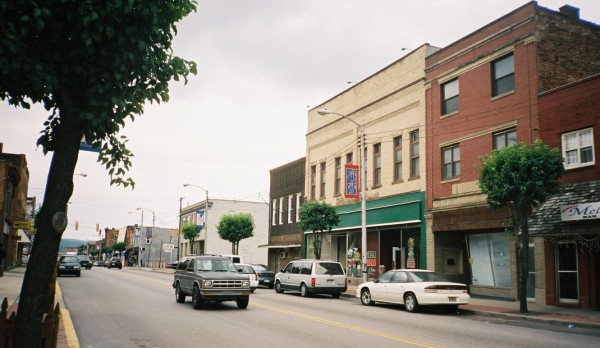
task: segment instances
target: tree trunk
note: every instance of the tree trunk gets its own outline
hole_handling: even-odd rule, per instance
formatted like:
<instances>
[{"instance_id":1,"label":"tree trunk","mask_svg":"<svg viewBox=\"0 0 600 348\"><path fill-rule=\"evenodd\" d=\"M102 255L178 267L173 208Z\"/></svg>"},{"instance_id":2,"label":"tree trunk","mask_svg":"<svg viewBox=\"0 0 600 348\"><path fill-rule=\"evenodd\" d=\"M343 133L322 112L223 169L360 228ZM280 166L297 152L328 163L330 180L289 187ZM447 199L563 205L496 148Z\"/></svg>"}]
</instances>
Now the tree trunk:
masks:
<instances>
[{"instance_id":1,"label":"tree trunk","mask_svg":"<svg viewBox=\"0 0 600 348\"><path fill-rule=\"evenodd\" d=\"M54 297L50 290L53 274L56 267L58 254L62 232L57 234L52 223L53 216L58 212L66 212L66 207L73 191L73 174L78 159L79 147L82 137L82 133L76 115L67 111L75 109L67 98L61 98L60 124L56 126L53 147L53 155L50 167L42 206L36 218L36 225L37 231L28 265L24 277L17 310L15 347L41 347L41 329L43 313L54 304Z\"/></svg>"},{"instance_id":2,"label":"tree trunk","mask_svg":"<svg viewBox=\"0 0 600 348\"><path fill-rule=\"evenodd\" d=\"M518 297L520 302L520 313L528 313L527 300L527 284L529 268L528 266L529 260L529 240L527 216L527 210L519 212L521 213L520 222L520 234L517 239L518 243L517 248L517 277L518 281L517 288Z\"/></svg>"}]
</instances>

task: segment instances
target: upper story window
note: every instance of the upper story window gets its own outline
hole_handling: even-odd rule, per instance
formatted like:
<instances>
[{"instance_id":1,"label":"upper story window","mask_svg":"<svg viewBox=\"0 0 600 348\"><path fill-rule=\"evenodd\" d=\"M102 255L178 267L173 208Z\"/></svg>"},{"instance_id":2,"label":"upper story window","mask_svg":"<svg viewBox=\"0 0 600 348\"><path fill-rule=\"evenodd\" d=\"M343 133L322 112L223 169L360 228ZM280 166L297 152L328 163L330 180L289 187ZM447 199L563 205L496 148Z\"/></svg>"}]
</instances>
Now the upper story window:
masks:
<instances>
[{"instance_id":1,"label":"upper story window","mask_svg":"<svg viewBox=\"0 0 600 348\"><path fill-rule=\"evenodd\" d=\"M460 149L459 145L454 145L442 149L442 159L443 163L442 172L442 179L448 179L458 177L460 176Z\"/></svg>"},{"instance_id":2,"label":"upper story window","mask_svg":"<svg viewBox=\"0 0 600 348\"><path fill-rule=\"evenodd\" d=\"M410 133L411 145L411 166L410 177L417 177L420 175L419 156L419 129Z\"/></svg>"},{"instance_id":3,"label":"upper story window","mask_svg":"<svg viewBox=\"0 0 600 348\"><path fill-rule=\"evenodd\" d=\"M381 186L381 145L379 142L378 144L374 144L373 149L373 186Z\"/></svg>"},{"instance_id":4,"label":"upper story window","mask_svg":"<svg viewBox=\"0 0 600 348\"><path fill-rule=\"evenodd\" d=\"M452 80L441 85L442 95L442 115L449 114L458 111L459 105L459 81L457 77L456 79Z\"/></svg>"},{"instance_id":5,"label":"upper story window","mask_svg":"<svg viewBox=\"0 0 600 348\"><path fill-rule=\"evenodd\" d=\"M284 198L282 197L280 197L279 202L279 225L285 224L284 223L284 202Z\"/></svg>"},{"instance_id":6,"label":"upper story window","mask_svg":"<svg viewBox=\"0 0 600 348\"><path fill-rule=\"evenodd\" d=\"M493 150L499 150L505 147L513 145L517 143L516 136L516 129L512 129L504 131L493 134Z\"/></svg>"},{"instance_id":7,"label":"upper story window","mask_svg":"<svg viewBox=\"0 0 600 348\"><path fill-rule=\"evenodd\" d=\"M341 165L341 157L337 157L336 159L335 157L335 172L334 191L334 195L338 196L339 195L341 194L340 189L341 191L342 170Z\"/></svg>"},{"instance_id":8,"label":"upper story window","mask_svg":"<svg viewBox=\"0 0 600 348\"><path fill-rule=\"evenodd\" d=\"M321 163L320 164L320 197L325 197L326 181L326 164L327 163L323 162Z\"/></svg>"},{"instance_id":9,"label":"upper story window","mask_svg":"<svg viewBox=\"0 0 600 348\"><path fill-rule=\"evenodd\" d=\"M492 62L492 96L494 97L514 90L515 86L514 75L514 56L511 54Z\"/></svg>"},{"instance_id":10,"label":"upper story window","mask_svg":"<svg viewBox=\"0 0 600 348\"><path fill-rule=\"evenodd\" d=\"M593 137L593 128L585 128L587 129L579 130L574 132L566 133L561 136L562 154L565 161L564 162L565 169L575 168L595 164Z\"/></svg>"},{"instance_id":11,"label":"upper story window","mask_svg":"<svg viewBox=\"0 0 600 348\"><path fill-rule=\"evenodd\" d=\"M394 146L394 181L398 181L402 179L402 137L400 136L395 138L394 138L393 142Z\"/></svg>"},{"instance_id":12,"label":"upper story window","mask_svg":"<svg viewBox=\"0 0 600 348\"><path fill-rule=\"evenodd\" d=\"M353 162L353 153L351 152L346 154L346 164L352 164Z\"/></svg>"},{"instance_id":13,"label":"upper story window","mask_svg":"<svg viewBox=\"0 0 600 348\"><path fill-rule=\"evenodd\" d=\"M278 200L277 199L273 199L272 202L272 219L271 223L272 225L276 225L277 221L276 222L277 214L277 204Z\"/></svg>"},{"instance_id":14,"label":"upper story window","mask_svg":"<svg viewBox=\"0 0 600 348\"><path fill-rule=\"evenodd\" d=\"M316 165L312 165L314 166L311 166L311 188L310 197L311 199L315 199L316 197Z\"/></svg>"}]
</instances>

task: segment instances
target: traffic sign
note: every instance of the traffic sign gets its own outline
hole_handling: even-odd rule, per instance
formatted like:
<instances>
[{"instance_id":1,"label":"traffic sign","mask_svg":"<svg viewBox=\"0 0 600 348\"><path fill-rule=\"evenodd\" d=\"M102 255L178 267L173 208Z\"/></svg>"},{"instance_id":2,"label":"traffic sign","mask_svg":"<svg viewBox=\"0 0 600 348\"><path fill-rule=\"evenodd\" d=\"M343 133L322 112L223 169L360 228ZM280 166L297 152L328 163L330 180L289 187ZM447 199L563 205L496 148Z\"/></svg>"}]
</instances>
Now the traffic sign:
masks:
<instances>
[{"instance_id":1,"label":"traffic sign","mask_svg":"<svg viewBox=\"0 0 600 348\"><path fill-rule=\"evenodd\" d=\"M174 244L170 243L171 244L163 244L163 251L166 252L172 252L174 249Z\"/></svg>"},{"instance_id":2,"label":"traffic sign","mask_svg":"<svg viewBox=\"0 0 600 348\"><path fill-rule=\"evenodd\" d=\"M13 221L13 228L17 229L21 229L28 230L32 229L32 225L31 221L27 220L17 220Z\"/></svg>"}]
</instances>

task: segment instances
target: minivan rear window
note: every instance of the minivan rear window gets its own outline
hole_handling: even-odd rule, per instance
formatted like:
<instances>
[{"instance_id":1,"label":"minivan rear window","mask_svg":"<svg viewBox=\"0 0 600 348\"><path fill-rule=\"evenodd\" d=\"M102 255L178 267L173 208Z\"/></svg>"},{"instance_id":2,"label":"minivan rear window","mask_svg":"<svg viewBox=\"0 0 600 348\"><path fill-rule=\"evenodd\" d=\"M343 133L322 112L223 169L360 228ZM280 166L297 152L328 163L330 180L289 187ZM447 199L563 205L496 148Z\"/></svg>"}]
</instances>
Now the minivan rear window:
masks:
<instances>
[{"instance_id":1,"label":"minivan rear window","mask_svg":"<svg viewBox=\"0 0 600 348\"><path fill-rule=\"evenodd\" d=\"M315 269L315 273L319 275L344 275L344 271L339 263L338 263L321 262L316 264Z\"/></svg>"}]
</instances>

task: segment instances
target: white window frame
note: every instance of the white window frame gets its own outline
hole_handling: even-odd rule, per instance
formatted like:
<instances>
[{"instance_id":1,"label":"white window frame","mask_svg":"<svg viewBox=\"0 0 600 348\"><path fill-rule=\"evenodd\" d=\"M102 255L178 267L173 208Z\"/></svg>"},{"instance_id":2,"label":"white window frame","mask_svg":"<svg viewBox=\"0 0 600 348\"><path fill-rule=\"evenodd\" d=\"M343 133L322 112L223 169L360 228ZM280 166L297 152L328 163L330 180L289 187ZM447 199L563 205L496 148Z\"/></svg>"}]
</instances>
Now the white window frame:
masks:
<instances>
[{"instance_id":1,"label":"white window frame","mask_svg":"<svg viewBox=\"0 0 600 348\"><path fill-rule=\"evenodd\" d=\"M565 133L561 135L561 148L562 154L564 161L564 166L566 170L594 165L595 165L595 153L593 128L589 128L581 129L576 131ZM581 148L588 148L591 147L592 155L592 160L587 162L581 163ZM572 151L576 151L577 161L570 164L568 162L568 152ZM590 143L582 144L581 134L585 132L585 133L589 132L589 139ZM569 144L566 138L573 135L575 136L575 147L569 148Z\"/></svg>"},{"instance_id":2,"label":"white window frame","mask_svg":"<svg viewBox=\"0 0 600 348\"><path fill-rule=\"evenodd\" d=\"M276 220L277 214L276 216L277 210L277 199L273 199L272 202L272 225L276 225Z\"/></svg>"},{"instance_id":3,"label":"white window frame","mask_svg":"<svg viewBox=\"0 0 600 348\"><path fill-rule=\"evenodd\" d=\"M282 225L283 223L283 218L284 214L283 207L284 198L282 197L280 197L279 200L279 225Z\"/></svg>"},{"instance_id":4,"label":"white window frame","mask_svg":"<svg viewBox=\"0 0 600 348\"><path fill-rule=\"evenodd\" d=\"M288 198L288 224L292 222L292 211L293 195L289 195Z\"/></svg>"},{"instance_id":5,"label":"white window frame","mask_svg":"<svg viewBox=\"0 0 600 348\"><path fill-rule=\"evenodd\" d=\"M296 217L295 221L298 222L299 220L299 213L301 201L301 193L297 193L296 196Z\"/></svg>"}]
</instances>

